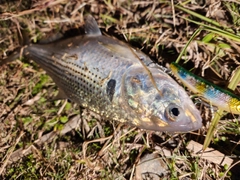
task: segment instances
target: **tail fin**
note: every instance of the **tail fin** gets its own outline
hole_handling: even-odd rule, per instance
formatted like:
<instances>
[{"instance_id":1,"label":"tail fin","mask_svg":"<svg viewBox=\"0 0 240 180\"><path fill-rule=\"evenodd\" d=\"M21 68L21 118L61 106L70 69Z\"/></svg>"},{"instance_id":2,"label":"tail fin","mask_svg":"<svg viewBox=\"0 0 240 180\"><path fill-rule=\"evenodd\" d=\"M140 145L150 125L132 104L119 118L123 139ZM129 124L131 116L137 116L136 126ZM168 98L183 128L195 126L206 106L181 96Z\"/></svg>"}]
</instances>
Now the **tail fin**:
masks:
<instances>
[{"instance_id":1,"label":"tail fin","mask_svg":"<svg viewBox=\"0 0 240 180\"><path fill-rule=\"evenodd\" d=\"M0 59L0 66L4 65L5 64L15 60L19 58L21 54L22 48L24 48L24 46L29 44L30 42L28 34L26 30L22 30L22 31L18 33L18 36L19 42L21 46L22 47L19 47L15 50L14 51L11 55L10 53L10 56L5 59Z\"/></svg>"},{"instance_id":2,"label":"tail fin","mask_svg":"<svg viewBox=\"0 0 240 180\"><path fill-rule=\"evenodd\" d=\"M20 47L16 49L8 58L0 60L0 66L4 65L5 64L13 61L17 59L18 57L19 59L21 48Z\"/></svg>"}]
</instances>

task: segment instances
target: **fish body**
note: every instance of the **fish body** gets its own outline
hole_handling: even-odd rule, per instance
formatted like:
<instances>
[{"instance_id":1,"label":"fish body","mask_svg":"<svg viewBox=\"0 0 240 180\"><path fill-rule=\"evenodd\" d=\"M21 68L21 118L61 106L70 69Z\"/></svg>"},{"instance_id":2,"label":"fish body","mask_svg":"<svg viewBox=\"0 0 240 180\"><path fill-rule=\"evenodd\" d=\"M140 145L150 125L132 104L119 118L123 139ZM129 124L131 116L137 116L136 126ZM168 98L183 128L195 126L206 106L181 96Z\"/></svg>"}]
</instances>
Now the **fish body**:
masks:
<instances>
[{"instance_id":1,"label":"fish body","mask_svg":"<svg viewBox=\"0 0 240 180\"><path fill-rule=\"evenodd\" d=\"M170 67L174 75L178 77L183 83L188 88L195 93L197 93L204 97L208 102L209 100L211 104L225 111L230 112L234 114L240 114L240 97L236 95L229 91L219 87L212 83L188 71L176 63L172 62L174 63L171 63Z\"/></svg>"},{"instance_id":2,"label":"fish body","mask_svg":"<svg viewBox=\"0 0 240 180\"><path fill-rule=\"evenodd\" d=\"M152 63L151 59L139 50L134 50L124 43L109 37L102 35L95 20L91 16L87 16L85 22L85 28L86 34L46 44L31 44L26 47L23 52L24 56L35 61L38 64L49 74L60 90L61 97L67 98L76 103L93 111L110 120L116 120L122 122L126 122L134 126L145 129L158 131L177 132L185 132L199 129L202 125L202 120L199 112L194 105L183 88L178 85L173 79L154 65L148 66Z\"/></svg>"}]
</instances>

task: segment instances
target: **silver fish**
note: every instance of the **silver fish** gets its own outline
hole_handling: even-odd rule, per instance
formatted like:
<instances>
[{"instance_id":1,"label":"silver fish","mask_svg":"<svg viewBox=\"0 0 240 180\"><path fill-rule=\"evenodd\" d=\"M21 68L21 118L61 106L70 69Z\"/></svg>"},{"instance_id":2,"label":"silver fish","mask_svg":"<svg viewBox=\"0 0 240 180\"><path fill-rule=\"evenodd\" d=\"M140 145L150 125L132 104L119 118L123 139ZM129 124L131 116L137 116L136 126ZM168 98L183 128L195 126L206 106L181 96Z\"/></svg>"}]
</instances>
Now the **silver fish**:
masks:
<instances>
[{"instance_id":1,"label":"silver fish","mask_svg":"<svg viewBox=\"0 0 240 180\"><path fill-rule=\"evenodd\" d=\"M196 108L183 88L176 83L173 79L153 64L150 58L140 51L129 47L127 44L106 36L103 36L94 18L90 15L85 17L85 35L78 36L45 44L30 44L25 47L23 51L23 56L33 60L43 68L48 73L59 88L59 97L67 98L76 103L93 111L110 120L114 120L127 123L140 128L150 130L172 132L185 132L199 129L202 125L202 120L199 112ZM8 58L13 59L20 55L15 53Z\"/></svg>"}]
</instances>

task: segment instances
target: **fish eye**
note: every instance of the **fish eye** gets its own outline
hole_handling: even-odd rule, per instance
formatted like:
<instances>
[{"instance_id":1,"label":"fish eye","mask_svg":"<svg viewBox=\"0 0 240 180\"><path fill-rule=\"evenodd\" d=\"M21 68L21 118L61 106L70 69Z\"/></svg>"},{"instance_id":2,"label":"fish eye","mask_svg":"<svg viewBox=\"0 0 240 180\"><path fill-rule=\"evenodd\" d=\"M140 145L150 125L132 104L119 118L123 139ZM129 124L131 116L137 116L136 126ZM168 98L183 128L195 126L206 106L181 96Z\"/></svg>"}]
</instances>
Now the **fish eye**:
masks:
<instances>
[{"instance_id":1,"label":"fish eye","mask_svg":"<svg viewBox=\"0 0 240 180\"><path fill-rule=\"evenodd\" d=\"M178 116L180 113L178 109L178 108L175 107L170 110L172 115L174 116Z\"/></svg>"},{"instance_id":2,"label":"fish eye","mask_svg":"<svg viewBox=\"0 0 240 180\"><path fill-rule=\"evenodd\" d=\"M171 120L174 121L177 119L180 114L180 107L176 105L172 104L168 104L170 105L166 108L165 112L165 116Z\"/></svg>"}]
</instances>

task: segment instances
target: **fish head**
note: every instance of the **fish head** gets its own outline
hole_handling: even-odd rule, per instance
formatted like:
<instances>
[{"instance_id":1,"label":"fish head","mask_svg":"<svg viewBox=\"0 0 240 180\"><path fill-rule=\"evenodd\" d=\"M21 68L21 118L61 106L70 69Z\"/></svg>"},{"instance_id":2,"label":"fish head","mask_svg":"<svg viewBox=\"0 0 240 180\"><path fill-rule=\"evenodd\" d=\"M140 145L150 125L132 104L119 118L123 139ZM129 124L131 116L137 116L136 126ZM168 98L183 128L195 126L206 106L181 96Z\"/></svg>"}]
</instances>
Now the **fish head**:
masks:
<instances>
[{"instance_id":1,"label":"fish head","mask_svg":"<svg viewBox=\"0 0 240 180\"><path fill-rule=\"evenodd\" d=\"M140 128L158 131L175 132L186 132L195 130L199 129L202 125L202 120L199 112L185 91L180 85L164 72L157 68L146 68L142 66L136 66L130 68L123 76L122 82L121 93L121 104L126 112L132 115L131 124Z\"/></svg>"}]
</instances>

